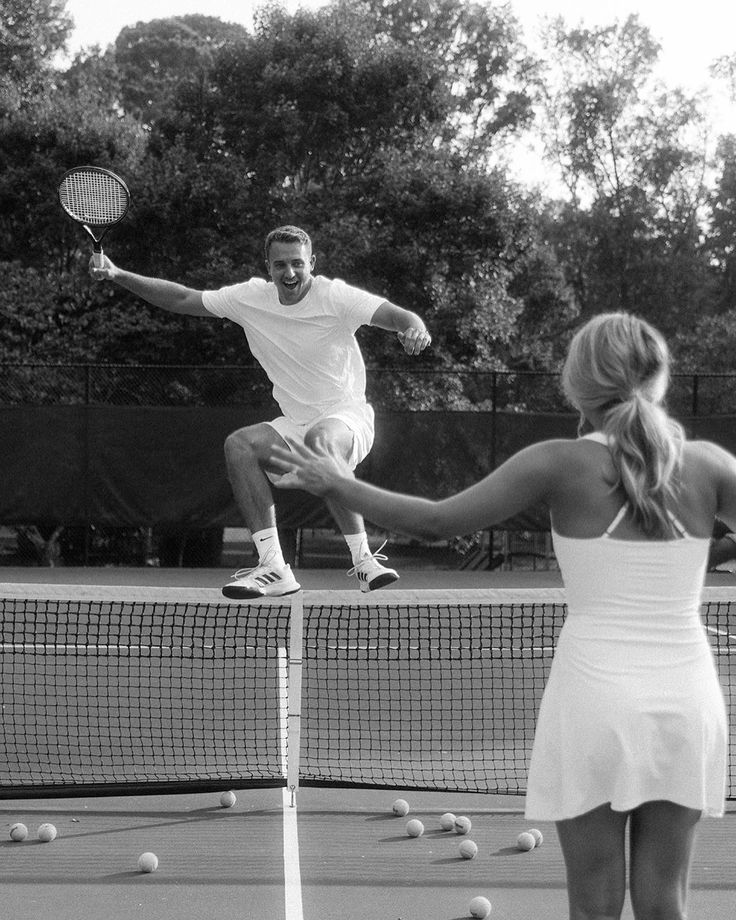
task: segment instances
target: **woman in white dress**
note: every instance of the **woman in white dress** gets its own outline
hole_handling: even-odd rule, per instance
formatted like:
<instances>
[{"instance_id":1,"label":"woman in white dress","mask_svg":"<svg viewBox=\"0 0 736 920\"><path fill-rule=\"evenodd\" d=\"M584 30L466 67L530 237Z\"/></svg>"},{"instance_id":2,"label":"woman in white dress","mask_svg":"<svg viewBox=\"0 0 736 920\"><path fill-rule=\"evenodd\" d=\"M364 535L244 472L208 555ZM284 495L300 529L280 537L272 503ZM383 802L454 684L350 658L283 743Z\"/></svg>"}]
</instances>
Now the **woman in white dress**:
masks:
<instances>
[{"instance_id":1,"label":"woman in white dress","mask_svg":"<svg viewBox=\"0 0 736 920\"><path fill-rule=\"evenodd\" d=\"M663 338L649 324L629 314L613 313L592 318L573 338L563 372L563 388L589 433L575 440L548 440L520 451L482 481L456 495L437 501L395 494L356 480L345 462L305 449L278 452L273 458L285 474L280 484L331 497L389 530L432 539L476 532L543 502L549 506L554 544L567 595L568 611L541 706L529 774L526 808L528 818L555 821L566 864L571 920L610 920L621 916L626 890L626 833L630 842L628 876L633 911L637 918L685 919L690 861L700 816L723 814L727 763L727 719L714 661L700 617L700 600L715 517L736 530L736 458L713 443L686 440L680 427L662 408L669 377L669 353Z\"/></svg>"}]
</instances>

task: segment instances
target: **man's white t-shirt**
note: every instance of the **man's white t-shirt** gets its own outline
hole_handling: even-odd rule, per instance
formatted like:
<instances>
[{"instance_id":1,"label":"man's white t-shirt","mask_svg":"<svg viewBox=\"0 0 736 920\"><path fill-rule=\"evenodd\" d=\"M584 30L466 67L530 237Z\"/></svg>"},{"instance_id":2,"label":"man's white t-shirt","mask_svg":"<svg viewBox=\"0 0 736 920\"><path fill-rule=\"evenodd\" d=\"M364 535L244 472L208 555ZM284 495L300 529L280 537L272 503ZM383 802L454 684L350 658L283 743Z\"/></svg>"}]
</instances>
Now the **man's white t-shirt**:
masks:
<instances>
[{"instance_id":1,"label":"man's white t-shirt","mask_svg":"<svg viewBox=\"0 0 736 920\"><path fill-rule=\"evenodd\" d=\"M366 375L364 361L354 334L359 327L370 323L377 308L386 299L351 286L341 280L314 276L309 292L295 305L280 304L275 283L258 278L212 291L203 291L203 305L213 315L231 320L243 328L252 354L265 371L273 385L273 395L285 416L301 426L344 404L365 404Z\"/></svg>"}]
</instances>

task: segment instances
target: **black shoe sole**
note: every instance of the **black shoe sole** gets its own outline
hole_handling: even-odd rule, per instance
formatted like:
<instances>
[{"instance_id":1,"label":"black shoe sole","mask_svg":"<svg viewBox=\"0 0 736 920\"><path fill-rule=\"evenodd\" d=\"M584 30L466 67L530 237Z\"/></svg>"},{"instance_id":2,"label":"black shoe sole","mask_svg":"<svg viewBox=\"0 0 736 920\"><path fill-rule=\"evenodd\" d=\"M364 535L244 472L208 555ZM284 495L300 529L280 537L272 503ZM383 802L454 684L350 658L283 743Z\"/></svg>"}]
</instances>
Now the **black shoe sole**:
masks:
<instances>
[{"instance_id":1,"label":"black shoe sole","mask_svg":"<svg viewBox=\"0 0 736 920\"><path fill-rule=\"evenodd\" d=\"M399 579L399 576L391 573L386 573L378 576L369 583L369 591L373 591L387 586L395 582Z\"/></svg>"},{"instance_id":2,"label":"black shoe sole","mask_svg":"<svg viewBox=\"0 0 736 920\"><path fill-rule=\"evenodd\" d=\"M222 590L222 594L229 599L240 600L260 599L276 597L284 597L296 593L301 590L301 586L292 590L284 592L283 594L267 594L243 588L225 586Z\"/></svg>"}]
</instances>

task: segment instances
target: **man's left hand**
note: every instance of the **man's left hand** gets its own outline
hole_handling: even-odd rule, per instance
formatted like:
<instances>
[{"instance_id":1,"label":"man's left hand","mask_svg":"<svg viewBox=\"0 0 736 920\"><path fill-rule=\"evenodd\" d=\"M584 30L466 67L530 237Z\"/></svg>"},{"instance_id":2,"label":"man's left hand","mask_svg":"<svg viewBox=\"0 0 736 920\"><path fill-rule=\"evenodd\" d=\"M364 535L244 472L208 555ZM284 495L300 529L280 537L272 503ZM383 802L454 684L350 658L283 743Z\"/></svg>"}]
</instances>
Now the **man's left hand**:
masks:
<instances>
[{"instance_id":1,"label":"man's left hand","mask_svg":"<svg viewBox=\"0 0 736 920\"><path fill-rule=\"evenodd\" d=\"M403 332L399 332L397 335L406 353L410 355L416 355L420 353L431 344L431 337L427 331L415 327L411 327Z\"/></svg>"}]
</instances>

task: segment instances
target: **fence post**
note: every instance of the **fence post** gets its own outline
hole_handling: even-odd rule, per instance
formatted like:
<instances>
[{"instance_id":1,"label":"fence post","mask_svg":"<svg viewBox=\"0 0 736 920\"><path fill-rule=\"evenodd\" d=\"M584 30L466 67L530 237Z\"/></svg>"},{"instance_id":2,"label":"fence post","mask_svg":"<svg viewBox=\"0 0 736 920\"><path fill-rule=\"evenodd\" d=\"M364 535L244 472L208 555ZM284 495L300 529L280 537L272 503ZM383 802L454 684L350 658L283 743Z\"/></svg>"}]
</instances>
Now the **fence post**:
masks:
<instances>
[{"instance_id":1,"label":"fence post","mask_svg":"<svg viewBox=\"0 0 736 920\"><path fill-rule=\"evenodd\" d=\"M493 370L492 375L491 398L492 399L491 414L491 470L496 469L497 453L496 447L497 437L497 371ZM488 553L487 568L490 570L493 566L495 536L493 528L488 528Z\"/></svg>"},{"instance_id":2,"label":"fence post","mask_svg":"<svg viewBox=\"0 0 736 920\"><path fill-rule=\"evenodd\" d=\"M492 376L491 399L492 399L491 414L491 453L490 455L491 469L495 469L496 463L496 440L497 436L496 432L497 426L497 371L493 371Z\"/></svg>"},{"instance_id":3,"label":"fence post","mask_svg":"<svg viewBox=\"0 0 736 920\"><path fill-rule=\"evenodd\" d=\"M85 440L84 449L84 485L83 489L84 501L84 566L88 567L90 562L91 548L90 497L89 479L90 473L90 422L89 418L91 398L91 383L92 365L88 363L85 367L85 415L84 436Z\"/></svg>"}]
</instances>

